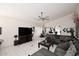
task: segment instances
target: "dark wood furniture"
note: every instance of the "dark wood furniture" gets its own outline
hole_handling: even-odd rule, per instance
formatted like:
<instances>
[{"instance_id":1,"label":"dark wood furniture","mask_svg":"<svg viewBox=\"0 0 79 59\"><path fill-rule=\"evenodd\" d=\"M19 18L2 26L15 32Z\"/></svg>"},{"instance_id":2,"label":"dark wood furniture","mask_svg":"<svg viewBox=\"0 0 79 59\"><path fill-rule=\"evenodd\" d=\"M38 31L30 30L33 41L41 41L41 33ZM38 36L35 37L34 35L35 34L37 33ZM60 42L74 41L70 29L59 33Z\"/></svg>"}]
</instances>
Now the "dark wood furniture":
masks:
<instances>
[{"instance_id":1,"label":"dark wood furniture","mask_svg":"<svg viewBox=\"0 0 79 59\"><path fill-rule=\"evenodd\" d=\"M31 41L32 41L32 34L30 35L26 35L20 36L17 38L19 39L14 41L14 45L19 45L23 43L25 43Z\"/></svg>"},{"instance_id":2,"label":"dark wood furniture","mask_svg":"<svg viewBox=\"0 0 79 59\"><path fill-rule=\"evenodd\" d=\"M40 48L40 45L47 47L48 49L48 51L51 45L53 46L52 42L48 42L45 40L43 41L38 43L38 48Z\"/></svg>"},{"instance_id":3,"label":"dark wood furniture","mask_svg":"<svg viewBox=\"0 0 79 59\"><path fill-rule=\"evenodd\" d=\"M17 39L16 41L17 35L13 36L15 37L14 45L17 45L22 44L27 42L32 41L32 35L33 37L32 32L32 28L26 27L18 27L18 41Z\"/></svg>"}]
</instances>

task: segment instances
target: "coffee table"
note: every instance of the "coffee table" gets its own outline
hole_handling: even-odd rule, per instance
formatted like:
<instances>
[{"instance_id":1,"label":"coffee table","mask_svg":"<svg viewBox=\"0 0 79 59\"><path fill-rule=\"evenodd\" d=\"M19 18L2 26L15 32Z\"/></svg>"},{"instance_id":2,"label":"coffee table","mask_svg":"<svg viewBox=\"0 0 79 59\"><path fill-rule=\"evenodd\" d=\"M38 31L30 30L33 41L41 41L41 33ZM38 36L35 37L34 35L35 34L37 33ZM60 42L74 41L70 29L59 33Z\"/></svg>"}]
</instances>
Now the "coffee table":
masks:
<instances>
[{"instance_id":1,"label":"coffee table","mask_svg":"<svg viewBox=\"0 0 79 59\"><path fill-rule=\"evenodd\" d=\"M51 42L46 42L45 40L38 43L38 48L40 48L40 45L44 46L48 48L48 52L51 45L53 46L53 43Z\"/></svg>"}]
</instances>

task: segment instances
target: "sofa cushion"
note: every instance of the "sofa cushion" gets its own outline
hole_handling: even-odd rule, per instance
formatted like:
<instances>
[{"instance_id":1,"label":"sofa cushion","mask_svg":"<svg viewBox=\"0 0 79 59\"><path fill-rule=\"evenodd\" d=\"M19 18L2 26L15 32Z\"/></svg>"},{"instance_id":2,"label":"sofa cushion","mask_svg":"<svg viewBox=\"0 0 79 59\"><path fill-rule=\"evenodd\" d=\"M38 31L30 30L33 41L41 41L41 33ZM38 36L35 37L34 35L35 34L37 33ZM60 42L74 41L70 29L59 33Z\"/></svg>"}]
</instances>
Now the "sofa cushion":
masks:
<instances>
[{"instance_id":1,"label":"sofa cushion","mask_svg":"<svg viewBox=\"0 0 79 59\"><path fill-rule=\"evenodd\" d=\"M69 36L68 38L66 35L65 40L66 41L71 41L72 38Z\"/></svg>"},{"instance_id":2,"label":"sofa cushion","mask_svg":"<svg viewBox=\"0 0 79 59\"><path fill-rule=\"evenodd\" d=\"M64 40L63 41L65 40L65 36L60 36L60 40Z\"/></svg>"},{"instance_id":3,"label":"sofa cushion","mask_svg":"<svg viewBox=\"0 0 79 59\"><path fill-rule=\"evenodd\" d=\"M66 53L67 52L62 49L63 48L57 47L54 52L55 55L60 56L64 56Z\"/></svg>"},{"instance_id":4,"label":"sofa cushion","mask_svg":"<svg viewBox=\"0 0 79 59\"><path fill-rule=\"evenodd\" d=\"M59 44L58 45L56 48L54 53L59 56L61 56L65 55L67 51L70 46L69 42L62 42Z\"/></svg>"},{"instance_id":5,"label":"sofa cushion","mask_svg":"<svg viewBox=\"0 0 79 59\"><path fill-rule=\"evenodd\" d=\"M74 40L73 43L74 44L77 51L79 51L79 42L76 40Z\"/></svg>"},{"instance_id":6,"label":"sofa cushion","mask_svg":"<svg viewBox=\"0 0 79 59\"><path fill-rule=\"evenodd\" d=\"M52 38L53 44L59 44L60 43L60 39L57 39L55 35L53 35Z\"/></svg>"},{"instance_id":7,"label":"sofa cushion","mask_svg":"<svg viewBox=\"0 0 79 59\"><path fill-rule=\"evenodd\" d=\"M72 42L71 40L70 45L69 49L68 49L66 54L64 55L67 56L74 56L76 52L76 49Z\"/></svg>"},{"instance_id":8,"label":"sofa cushion","mask_svg":"<svg viewBox=\"0 0 79 59\"><path fill-rule=\"evenodd\" d=\"M59 47L66 51L67 51L70 46L70 43L68 42L62 42L57 46Z\"/></svg>"},{"instance_id":9,"label":"sofa cushion","mask_svg":"<svg viewBox=\"0 0 79 59\"><path fill-rule=\"evenodd\" d=\"M66 36L62 35L61 37L60 35L60 40L66 41L70 41L71 39L71 37L70 36Z\"/></svg>"}]
</instances>

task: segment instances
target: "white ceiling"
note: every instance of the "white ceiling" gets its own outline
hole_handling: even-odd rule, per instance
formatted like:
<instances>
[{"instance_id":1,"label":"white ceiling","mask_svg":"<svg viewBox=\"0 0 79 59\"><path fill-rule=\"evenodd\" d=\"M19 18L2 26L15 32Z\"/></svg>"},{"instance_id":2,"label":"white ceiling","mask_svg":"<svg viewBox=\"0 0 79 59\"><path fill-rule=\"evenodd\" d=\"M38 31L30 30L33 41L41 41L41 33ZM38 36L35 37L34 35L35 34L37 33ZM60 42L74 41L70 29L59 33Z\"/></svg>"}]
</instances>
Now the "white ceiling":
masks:
<instances>
[{"instance_id":1,"label":"white ceiling","mask_svg":"<svg viewBox=\"0 0 79 59\"><path fill-rule=\"evenodd\" d=\"M71 13L77 8L77 4L75 3L23 3L19 4L21 3L11 4L12 3L8 4L9 3L4 4L6 3L2 4L1 2L0 7L0 15L6 16L18 19L27 20L35 20L36 18L36 21L39 15L40 17L40 12L43 11L44 12L44 16L49 16L50 20L54 20L55 19L63 16Z\"/></svg>"}]
</instances>

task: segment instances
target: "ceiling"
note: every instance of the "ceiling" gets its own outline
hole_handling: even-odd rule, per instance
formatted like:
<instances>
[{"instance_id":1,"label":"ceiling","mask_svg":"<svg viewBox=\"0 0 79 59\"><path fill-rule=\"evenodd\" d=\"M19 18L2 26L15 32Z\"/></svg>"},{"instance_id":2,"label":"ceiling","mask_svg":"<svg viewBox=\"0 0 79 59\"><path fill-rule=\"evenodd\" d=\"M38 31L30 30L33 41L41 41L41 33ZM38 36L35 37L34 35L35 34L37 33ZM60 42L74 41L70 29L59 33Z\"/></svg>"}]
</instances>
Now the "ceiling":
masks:
<instances>
[{"instance_id":1,"label":"ceiling","mask_svg":"<svg viewBox=\"0 0 79 59\"><path fill-rule=\"evenodd\" d=\"M77 5L79 4L75 3L8 3L10 4L6 3L1 3L0 6L0 15L10 17L17 19L26 20L38 20L38 16L40 16L40 13L41 11L44 12L44 16L49 16L49 19L52 20L56 19L69 14L73 12L77 9Z\"/></svg>"}]
</instances>

